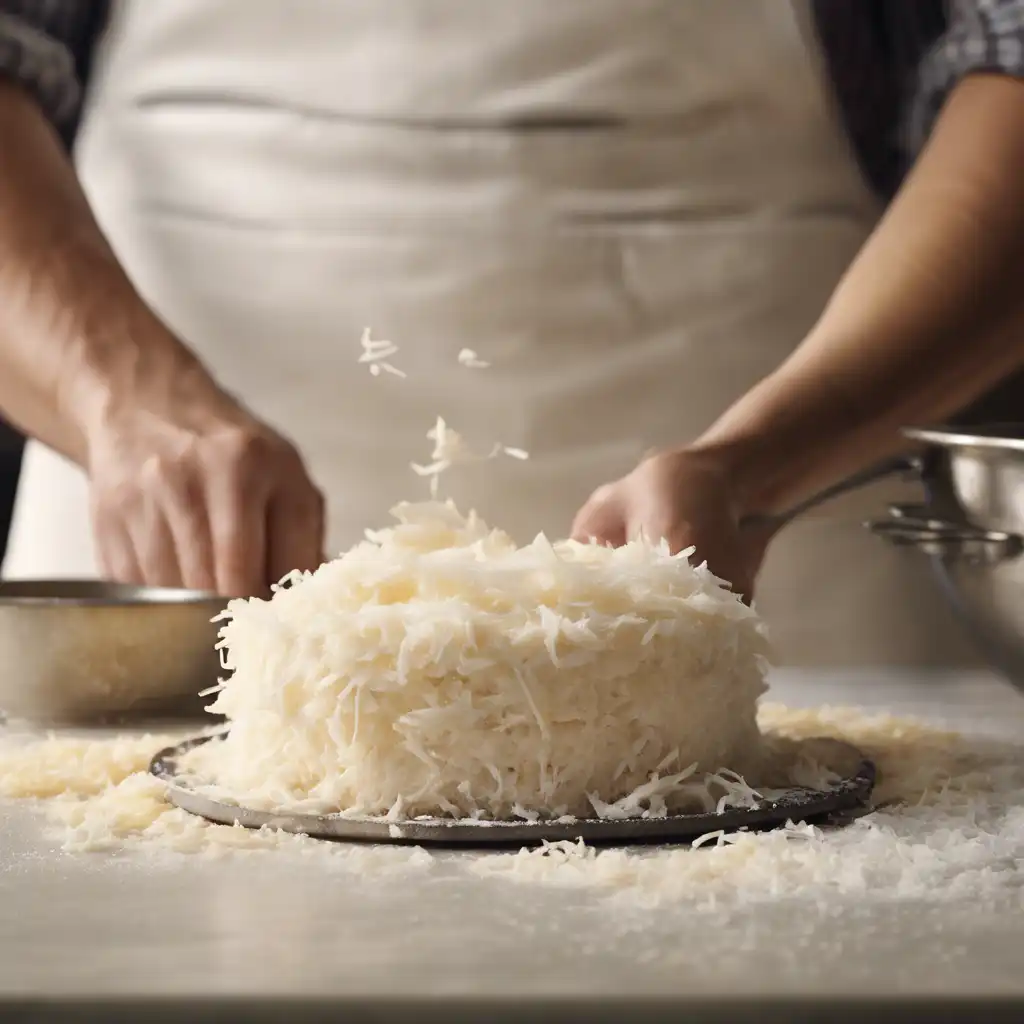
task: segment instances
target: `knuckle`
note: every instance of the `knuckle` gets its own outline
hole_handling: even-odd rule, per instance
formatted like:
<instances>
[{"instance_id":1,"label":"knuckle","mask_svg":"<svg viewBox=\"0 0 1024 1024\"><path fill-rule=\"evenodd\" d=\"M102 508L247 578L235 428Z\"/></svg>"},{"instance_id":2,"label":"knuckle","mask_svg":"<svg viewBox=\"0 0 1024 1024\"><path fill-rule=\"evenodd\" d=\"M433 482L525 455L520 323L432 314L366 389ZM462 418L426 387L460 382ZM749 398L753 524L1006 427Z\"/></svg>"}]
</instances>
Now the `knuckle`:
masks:
<instances>
[{"instance_id":1,"label":"knuckle","mask_svg":"<svg viewBox=\"0 0 1024 1024\"><path fill-rule=\"evenodd\" d=\"M102 480L95 482L92 501L93 517L101 524L110 518L116 518L132 509L140 500L140 491L137 481L126 479L120 479L114 481Z\"/></svg>"},{"instance_id":2,"label":"knuckle","mask_svg":"<svg viewBox=\"0 0 1024 1024\"><path fill-rule=\"evenodd\" d=\"M264 437L257 433L246 429L235 429L224 433L219 437L216 449L217 455L232 464L242 466L248 466L263 459L267 453L267 447Z\"/></svg>"},{"instance_id":3,"label":"knuckle","mask_svg":"<svg viewBox=\"0 0 1024 1024\"><path fill-rule=\"evenodd\" d=\"M192 460L188 451L171 453L155 453L146 457L139 466L137 477L138 483L137 489L141 495L163 502L170 501L177 502L189 500L194 497L196 490Z\"/></svg>"},{"instance_id":4,"label":"knuckle","mask_svg":"<svg viewBox=\"0 0 1024 1024\"><path fill-rule=\"evenodd\" d=\"M276 475L276 465L280 456L273 439L259 432L240 428L221 436L211 454L211 470L215 472L226 472L239 487L249 490L269 475Z\"/></svg>"}]
</instances>

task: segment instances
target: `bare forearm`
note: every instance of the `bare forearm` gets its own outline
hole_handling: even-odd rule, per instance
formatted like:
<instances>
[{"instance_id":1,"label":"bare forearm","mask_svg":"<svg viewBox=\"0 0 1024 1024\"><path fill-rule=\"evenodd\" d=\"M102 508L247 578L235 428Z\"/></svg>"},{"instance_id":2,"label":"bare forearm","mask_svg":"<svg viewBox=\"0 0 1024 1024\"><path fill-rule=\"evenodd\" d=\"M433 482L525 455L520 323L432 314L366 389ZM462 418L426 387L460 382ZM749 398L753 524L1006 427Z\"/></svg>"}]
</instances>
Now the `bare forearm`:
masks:
<instances>
[{"instance_id":1,"label":"bare forearm","mask_svg":"<svg viewBox=\"0 0 1024 1024\"><path fill-rule=\"evenodd\" d=\"M129 392L145 381L149 388L199 372L193 359L152 314L133 289L95 223L70 164L42 114L16 86L0 84L0 390L0 408L9 420L82 464L87 460L87 424L101 417L114 392Z\"/></svg>"},{"instance_id":2,"label":"bare forearm","mask_svg":"<svg viewBox=\"0 0 1024 1024\"><path fill-rule=\"evenodd\" d=\"M835 293L820 322L791 358L726 413L697 445L727 459L750 501L768 509L798 499L820 484L896 448L902 424L939 420L960 408L1024 362L1024 303L1019 288L1024 252L1024 83L1012 79L980 77L965 81L955 93L914 173Z\"/></svg>"}]
</instances>

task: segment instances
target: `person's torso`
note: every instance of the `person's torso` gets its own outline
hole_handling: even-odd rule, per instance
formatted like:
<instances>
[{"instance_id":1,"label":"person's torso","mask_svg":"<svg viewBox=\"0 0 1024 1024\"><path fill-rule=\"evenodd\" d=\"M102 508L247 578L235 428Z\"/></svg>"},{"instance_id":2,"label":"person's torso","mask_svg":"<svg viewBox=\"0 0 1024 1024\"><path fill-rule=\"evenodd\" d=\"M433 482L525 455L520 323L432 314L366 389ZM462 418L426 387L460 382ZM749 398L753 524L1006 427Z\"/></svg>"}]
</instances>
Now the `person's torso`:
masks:
<instances>
[{"instance_id":1,"label":"person's torso","mask_svg":"<svg viewBox=\"0 0 1024 1024\"><path fill-rule=\"evenodd\" d=\"M405 463L423 454L425 429L439 413L489 447L485 429L534 454L529 466L490 468L478 488L454 483L456 498L502 509L513 532L557 531L603 472L624 472L647 448L694 437L739 393L778 364L811 324L878 212L835 121L804 4L641 0L625 11L619 0L528 0L506 5L447 0L304 0L286 7L272 0L131 0L114 5L78 152L78 169L99 217L151 303L202 353L222 381L299 439L314 462L355 459L353 436L370 433L381 498L358 513L382 515L387 503L416 488ZM408 381L387 391L357 377L355 344L364 324L399 343ZM495 499L502 473L543 491L517 509ZM467 344L495 365L470 383L455 356ZM353 435L332 403L344 393ZM336 532L341 543L357 534L355 521ZM569 459L579 472L559 488Z\"/></svg>"},{"instance_id":2,"label":"person's torso","mask_svg":"<svg viewBox=\"0 0 1024 1024\"><path fill-rule=\"evenodd\" d=\"M647 448L688 441L791 351L817 318L835 283L871 229L878 212L836 120L804 3L737 0L521 0L506 4L445 0L126 0L116 4L98 60L77 156L79 172L98 218L143 294L229 388L298 443L328 495L331 547L339 550L382 521L393 502L425 493L407 465L429 455L425 433L439 413L484 451L495 441L529 450L530 461L495 460L447 478L446 491L523 539L540 530L561 534L592 487L629 469ZM768 566L764 592L812 648L817 642L793 591L834 555L847 567L864 559L826 533ZM370 378L355 361L365 325L396 342L406 379ZM467 346L493 365L479 372L460 365L457 356ZM863 603L892 575L882 551ZM852 523L864 513L856 498L832 513Z\"/></svg>"},{"instance_id":3,"label":"person's torso","mask_svg":"<svg viewBox=\"0 0 1024 1024\"><path fill-rule=\"evenodd\" d=\"M665 222L732 216L788 217L827 212L863 219L875 213L834 117L805 4L636 0L625 9L620 0L519 0L514 4L476 4L456 0L302 0L286 5L270 0L136 0L115 5L95 75L79 162L87 181L97 136L115 141L154 167L122 165L119 183L139 199L202 215L256 224L281 219L293 229L352 229L354 221L435 221L524 227L642 219Z\"/></svg>"}]
</instances>

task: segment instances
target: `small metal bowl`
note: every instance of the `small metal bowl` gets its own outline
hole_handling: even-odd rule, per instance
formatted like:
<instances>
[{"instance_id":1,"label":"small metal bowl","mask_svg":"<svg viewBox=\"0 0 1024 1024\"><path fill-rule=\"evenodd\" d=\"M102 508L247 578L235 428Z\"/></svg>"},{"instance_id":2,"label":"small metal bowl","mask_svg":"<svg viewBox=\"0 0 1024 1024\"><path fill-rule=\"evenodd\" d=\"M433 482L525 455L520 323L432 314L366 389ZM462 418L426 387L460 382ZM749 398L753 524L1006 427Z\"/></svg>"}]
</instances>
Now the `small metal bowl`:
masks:
<instances>
[{"instance_id":1,"label":"small metal bowl","mask_svg":"<svg viewBox=\"0 0 1024 1024\"><path fill-rule=\"evenodd\" d=\"M129 716L192 716L203 709L199 692L215 685L220 671L215 648L218 626L211 621L227 604L222 597L195 591L131 586L84 580L21 580L0 582L0 708L7 716L55 724L91 723Z\"/></svg>"}]
</instances>

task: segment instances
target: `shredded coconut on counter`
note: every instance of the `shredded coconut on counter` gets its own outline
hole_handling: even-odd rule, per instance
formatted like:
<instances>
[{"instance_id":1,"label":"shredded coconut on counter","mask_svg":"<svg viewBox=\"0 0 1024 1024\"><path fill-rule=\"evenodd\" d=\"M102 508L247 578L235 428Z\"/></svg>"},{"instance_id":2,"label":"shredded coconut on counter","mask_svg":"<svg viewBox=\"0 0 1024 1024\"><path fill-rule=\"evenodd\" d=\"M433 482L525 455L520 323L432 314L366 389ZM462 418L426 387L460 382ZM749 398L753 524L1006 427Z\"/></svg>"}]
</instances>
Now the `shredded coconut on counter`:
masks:
<instances>
[{"instance_id":1,"label":"shredded coconut on counter","mask_svg":"<svg viewBox=\"0 0 1024 1024\"><path fill-rule=\"evenodd\" d=\"M213 858L248 852L283 851L328 855L344 853L347 866L376 873L430 868L430 854L417 847L338 846L283 832L213 824L167 802L165 784L148 773L149 764L156 753L185 739L185 735L120 736L103 740L51 735L42 739L10 738L0 733L0 799L31 803L41 809L51 824L63 850L74 855L140 849L173 854L200 854Z\"/></svg>"},{"instance_id":2,"label":"shredded coconut on counter","mask_svg":"<svg viewBox=\"0 0 1024 1024\"><path fill-rule=\"evenodd\" d=\"M833 898L867 896L877 901L973 901L987 905L1008 901L1024 910L1024 747L983 739L970 739L891 716L869 716L849 708L796 711L769 705L761 709L760 722L767 735L797 738L831 736L854 745L877 764L879 775L870 813L836 829L798 823L768 832L709 833L689 849L659 848L640 850L596 849L581 842L549 844L546 848L486 856L470 865L474 874L518 883L592 890L639 905L679 903L721 908L787 898L826 903Z\"/></svg>"},{"instance_id":3,"label":"shredded coconut on counter","mask_svg":"<svg viewBox=\"0 0 1024 1024\"><path fill-rule=\"evenodd\" d=\"M247 850L264 855L294 850L342 859L355 871L405 870L466 872L489 883L567 887L637 906L681 905L707 910L780 899L827 903L837 898L927 902L966 900L978 905L1021 905L1024 888L1024 746L964 738L908 720L841 709L797 711L769 705L761 710L761 724L768 736L812 737L826 734L855 745L875 761L880 773L873 812L842 828L827 830L800 824L765 833L708 834L697 848L594 849L581 843L560 843L516 854L429 853L421 848L330 843L270 832L252 832L208 823L170 806L162 797L162 785L144 772L154 752L182 737L148 737L90 741L56 738L22 744L0 743L0 798L36 799L68 851L130 849L235 856Z\"/></svg>"}]
</instances>

